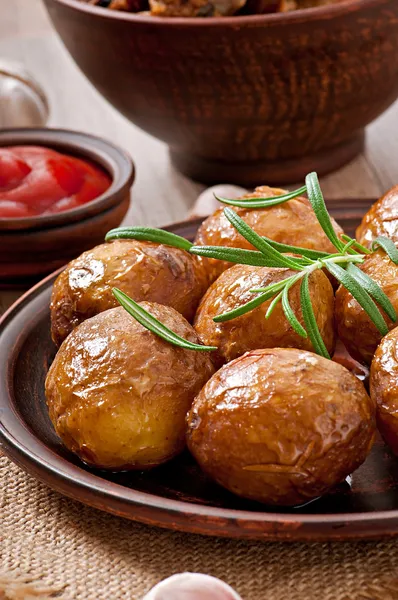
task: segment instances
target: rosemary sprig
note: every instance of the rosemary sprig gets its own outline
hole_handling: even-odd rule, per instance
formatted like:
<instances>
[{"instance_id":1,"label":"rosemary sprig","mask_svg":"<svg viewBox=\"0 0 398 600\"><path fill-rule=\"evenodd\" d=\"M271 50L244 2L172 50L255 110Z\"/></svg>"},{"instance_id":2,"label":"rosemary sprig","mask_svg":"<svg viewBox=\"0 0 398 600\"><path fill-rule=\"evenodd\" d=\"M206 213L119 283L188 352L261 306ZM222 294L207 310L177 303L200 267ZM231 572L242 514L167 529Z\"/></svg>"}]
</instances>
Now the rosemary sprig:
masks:
<instances>
[{"instance_id":1,"label":"rosemary sprig","mask_svg":"<svg viewBox=\"0 0 398 600\"><path fill-rule=\"evenodd\" d=\"M174 345L185 349L205 352L217 350L218 347L201 345L193 343L181 337L168 328L131 298L126 294L117 288L113 288L112 292L122 307L142 325L166 341Z\"/></svg>"},{"instance_id":2,"label":"rosemary sprig","mask_svg":"<svg viewBox=\"0 0 398 600\"><path fill-rule=\"evenodd\" d=\"M313 172L306 176L306 183L308 198L319 222L323 230L332 244L334 245L337 250L341 252L344 246L344 245L338 237L334 229L328 212L326 206L320 186L317 174Z\"/></svg>"},{"instance_id":3,"label":"rosemary sprig","mask_svg":"<svg viewBox=\"0 0 398 600\"><path fill-rule=\"evenodd\" d=\"M371 252L370 250L361 244L356 240L354 240L353 248L356 248L360 253L365 254L370 254ZM353 241L351 237L345 234L341 234L341 239L347 242Z\"/></svg>"},{"instance_id":4,"label":"rosemary sprig","mask_svg":"<svg viewBox=\"0 0 398 600\"><path fill-rule=\"evenodd\" d=\"M213 246L191 246L190 253L204 257L211 258L238 264L242 264L256 266L274 267L275 268L280 267L280 258L275 259L275 258L266 256L263 252L244 249ZM305 266L309 262L305 259L299 259L302 266Z\"/></svg>"},{"instance_id":5,"label":"rosemary sprig","mask_svg":"<svg viewBox=\"0 0 398 600\"><path fill-rule=\"evenodd\" d=\"M276 242L264 236L263 235L263 239L268 242L271 246L282 253L291 253L299 255L313 260L317 260L321 258L325 258L329 256L329 253L321 251L310 249L300 247Z\"/></svg>"},{"instance_id":6,"label":"rosemary sprig","mask_svg":"<svg viewBox=\"0 0 398 600\"><path fill-rule=\"evenodd\" d=\"M294 278L292 277L275 283L269 286L266 292L261 293L256 297L244 304L232 310L216 316L213 319L214 322L225 322L236 318L250 312L262 304L266 301L270 299L282 289L285 285L287 280Z\"/></svg>"},{"instance_id":7,"label":"rosemary sprig","mask_svg":"<svg viewBox=\"0 0 398 600\"><path fill-rule=\"evenodd\" d=\"M309 287L309 274L306 273L302 281L300 289L300 296L303 318L307 331L315 352L324 357L330 359L330 356L324 342L318 327L312 304Z\"/></svg>"},{"instance_id":8,"label":"rosemary sprig","mask_svg":"<svg viewBox=\"0 0 398 600\"><path fill-rule=\"evenodd\" d=\"M386 252L391 260L396 264L398 264L398 251L393 241L385 236L380 236L374 240L372 244L372 250L375 250L380 247Z\"/></svg>"},{"instance_id":9,"label":"rosemary sprig","mask_svg":"<svg viewBox=\"0 0 398 600\"><path fill-rule=\"evenodd\" d=\"M284 203L305 193L306 191L306 186L303 186L298 189L279 196L265 197L257 197L234 199L225 198L214 194L215 198L222 203L233 206L245 208L266 208Z\"/></svg>"},{"instance_id":10,"label":"rosemary sprig","mask_svg":"<svg viewBox=\"0 0 398 600\"><path fill-rule=\"evenodd\" d=\"M111 230L106 234L105 241L111 241L117 239L133 239L158 243L171 246L189 251L193 245L191 242L182 237L167 231L160 229L145 227L140 227L122 227Z\"/></svg>"},{"instance_id":11,"label":"rosemary sprig","mask_svg":"<svg viewBox=\"0 0 398 600\"><path fill-rule=\"evenodd\" d=\"M195 246L183 238L163 230L143 227L126 227L113 230L107 234L106 240L123 239L136 239L152 241L184 249L195 255L241 264L263 267L290 269L293 274L269 285L249 290L256 296L243 305L214 317L214 321L218 323L229 321L244 315L270 300L265 317L269 318L280 301L285 317L297 334L310 340L315 352L325 357L330 358L317 323L310 295L309 278L314 271L325 268L347 289L363 308L383 336L389 331L379 306L393 322L397 322L397 314L390 300L377 283L358 267L370 251L354 239L343 234L340 239L335 232L323 198L316 173L310 173L306 179L306 185L293 192L274 198L251 199L235 201L219 198L222 202L236 206L243 205L248 208L266 207L285 202L307 191L309 200L324 232L336 249L334 254L280 243L258 235L233 209L225 208L223 213L232 225L256 250L250 250L217 246ZM120 290L114 288L113 293L123 307L146 328L170 343L187 349L199 351L214 351L217 347L195 344L182 338L169 329ZM386 252L392 261L398 264L398 250L393 242L382 235L373 242L372 250L380 247ZM289 293L293 286L300 284L300 304L304 325L298 319L289 301ZM284 253L295 254L290 256Z\"/></svg>"},{"instance_id":12,"label":"rosemary sprig","mask_svg":"<svg viewBox=\"0 0 398 600\"><path fill-rule=\"evenodd\" d=\"M380 306L386 313L390 319L394 322L397 320L397 315L395 310L389 299L376 282L354 264L350 263L347 268L347 273L356 280L358 284L364 288L367 292Z\"/></svg>"},{"instance_id":13,"label":"rosemary sprig","mask_svg":"<svg viewBox=\"0 0 398 600\"><path fill-rule=\"evenodd\" d=\"M224 214L230 222L241 235L258 250L270 258L274 259L276 264L280 267L290 268L296 270L301 270L302 267L301 260L283 255L272 247L266 240L259 235L237 215L235 211L229 208L224 208Z\"/></svg>"},{"instance_id":14,"label":"rosemary sprig","mask_svg":"<svg viewBox=\"0 0 398 600\"><path fill-rule=\"evenodd\" d=\"M346 288L362 307L374 323L381 335L385 336L388 332L388 328L384 319L377 306L369 294L363 286L358 280L340 266L329 261L325 261L325 265L329 272Z\"/></svg>"}]
</instances>

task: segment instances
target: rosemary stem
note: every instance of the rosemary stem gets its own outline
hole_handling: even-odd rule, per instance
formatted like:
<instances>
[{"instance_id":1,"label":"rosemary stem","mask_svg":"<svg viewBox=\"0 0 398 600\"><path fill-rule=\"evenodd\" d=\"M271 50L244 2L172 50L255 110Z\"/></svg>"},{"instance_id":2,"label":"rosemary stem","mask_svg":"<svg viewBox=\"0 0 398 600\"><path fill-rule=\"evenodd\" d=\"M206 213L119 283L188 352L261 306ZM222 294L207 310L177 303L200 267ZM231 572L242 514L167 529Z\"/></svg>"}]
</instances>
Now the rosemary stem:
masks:
<instances>
[{"instance_id":1,"label":"rosemary stem","mask_svg":"<svg viewBox=\"0 0 398 600\"><path fill-rule=\"evenodd\" d=\"M323 269L327 263L361 263L364 261L365 255L358 254L354 255L343 255L339 254L323 260L319 259L306 267L299 273L291 278L289 280L294 279L293 283L295 283L301 279L306 275L311 273L319 269ZM270 291L270 286L263 288L255 288L250 290L251 293L262 293ZM282 288L287 284L287 280L282 280L281 284L283 284Z\"/></svg>"}]
</instances>

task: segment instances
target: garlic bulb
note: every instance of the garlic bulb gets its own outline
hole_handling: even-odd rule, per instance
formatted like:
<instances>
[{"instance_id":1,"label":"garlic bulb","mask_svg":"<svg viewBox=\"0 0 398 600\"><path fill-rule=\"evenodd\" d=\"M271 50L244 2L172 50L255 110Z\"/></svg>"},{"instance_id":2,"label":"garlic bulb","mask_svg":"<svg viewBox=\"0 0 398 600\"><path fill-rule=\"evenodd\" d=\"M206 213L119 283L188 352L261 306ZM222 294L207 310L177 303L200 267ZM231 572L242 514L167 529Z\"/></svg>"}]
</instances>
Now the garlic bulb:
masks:
<instances>
[{"instance_id":1,"label":"garlic bulb","mask_svg":"<svg viewBox=\"0 0 398 600\"><path fill-rule=\"evenodd\" d=\"M219 579L206 575L195 573L185 573L175 575L159 583L147 594L143 600L242 600L240 596L228 585Z\"/></svg>"}]
</instances>

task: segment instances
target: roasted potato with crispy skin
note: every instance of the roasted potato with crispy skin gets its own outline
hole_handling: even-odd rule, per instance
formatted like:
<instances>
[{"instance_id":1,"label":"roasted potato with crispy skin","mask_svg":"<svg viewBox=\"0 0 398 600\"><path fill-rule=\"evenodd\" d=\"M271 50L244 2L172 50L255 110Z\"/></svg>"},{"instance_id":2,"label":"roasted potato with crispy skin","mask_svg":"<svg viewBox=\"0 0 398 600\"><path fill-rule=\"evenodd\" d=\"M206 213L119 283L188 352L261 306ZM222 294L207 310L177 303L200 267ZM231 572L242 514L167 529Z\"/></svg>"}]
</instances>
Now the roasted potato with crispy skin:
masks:
<instances>
[{"instance_id":1,"label":"roasted potato with crispy skin","mask_svg":"<svg viewBox=\"0 0 398 600\"><path fill-rule=\"evenodd\" d=\"M390 446L394 453L398 455L398 328L396 328L384 337L377 349L372 362L370 374L370 392L372 399L377 403L377 425L386 443Z\"/></svg>"},{"instance_id":2,"label":"roasted potato with crispy skin","mask_svg":"<svg viewBox=\"0 0 398 600\"><path fill-rule=\"evenodd\" d=\"M338 335L352 356L361 362L370 364L376 349L382 337L378 330L365 311L345 287L340 286L336 292L335 303L335 312ZM360 269L374 280L382 289L390 300L398 314L398 265L392 262L384 251L379 250L365 257L364 264L358 265ZM392 329L398 325L390 320L381 308L380 309L389 328Z\"/></svg>"},{"instance_id":3,"label":"roasted potato with crispy skin","mask_svg":"<svg viewBox=\"0 0 398 600\"><path fill-rule=\"evenodd\" d=\"M379 236L385 236L391 239L398 244L398 186L395 186L376 202L364 216L361 223L356 231L356 239L367 248L370 248L373 240Z\"/></svg>"},{"instance_id":4,"label":"roasted potato with crispy skin","mask_svg":"<svg viewBox=\"0 0 398 600\"><path fill-rule=\"evenodd\" d=\"M332 253L336 251L334 247L324 233L318 221L308 200L303 197L298 197L282 204L262 209L248 209L232 207L243 220L257 233L278 242L311 249L315 249ZM243 238L229 222L220 208L204 221L199 229L194 242L197 245L223 246L253 249L252 245ZM212 259L200 259L205 263L211 282L215 280L223 271L232 266L229 262ZM270 197L285 194L286 190L264 186L256 188L255 192L243 197ZM337 223L332 219L335 230L339 235L344 232Z\"/></svg>"},{"instance_id":5,"label":"roasted potato with crispy skin","mask_svg":"<svg viewBox=\"0 0 398 600\"><path fill-rule=\"evenodd\" d=\"M51 303L52 338L58 346L75 327L88 318L110 308L119 306L112 293L112 288L117 287L137 301L151 301L173 307L187 319L192 320L199 302L207 287L207 280L203 264L184 250L154 243L135 240L116 240L112 242L101 244L72 261L58 277L54 284Z\"/></svg>"},{"instance_id":6,"label":"roasted potato with crispy skin","mask_svg":"<svg viewBox=\"0 0 398 600\"><path fill-rule=\"evenodd\" d=\"M171 345L143 327L120 306L106 311L85 321L72 332L61 346L49 371L46 381L46 394L50 417L56 431L66 446L88 464L110 470L144 469L163 463L179 453L185 445L185 417L195 396L215 371L208 353L187 350ZM173 308L145 301L142 306L168 327L184 338L197 343L198 337L187 321Z\"/></svg>"},{"instance_id":7,"label":"roasted potato with crispy skin","mask_svg":"<svg viewBox=\"0 0 398 600\"><path fill-rule=\"evenodd\" d=\"M187 442L190 450L202 469L218 483L237 495L271 505L298 505L324 494L360 466L369 453L375 435L375 406L361 382L343 366L306 351L275 348L252 351L222 367L207 383L195 399L187 419Z\"/></svg>"},{"instance_id":8,"label":"roasted potato with crispy skin","mask_svg":"<svg viewBox=\"0 0 398 600\"><path fill-rule=\"evenodd\" d=\"M268 300L250 312L229 321L214 323L213 317L237 308L256 297L250 290L283 280L297 272L282 268L256 267L244 265L235 265L221 274L208 290L200 303L194 322L194 327L203 343L218 347L218 351L212 355L215 363L219 365L241 356L247 351L259 348L290 347L312 350L313 348L309 338L304 338L295 332L286 318L280 302L276 307L270 317L266 320L265 316L272 300ZM329 353L333 352L335 343L334 322L334 296L332 286L323 271L314 271L309 278L309 288L315 315L320 331ZM303 324L303 320L300 301L300 283L293 285L289 292L289 301L299 321Z\"/></svg>"}]
</instances>

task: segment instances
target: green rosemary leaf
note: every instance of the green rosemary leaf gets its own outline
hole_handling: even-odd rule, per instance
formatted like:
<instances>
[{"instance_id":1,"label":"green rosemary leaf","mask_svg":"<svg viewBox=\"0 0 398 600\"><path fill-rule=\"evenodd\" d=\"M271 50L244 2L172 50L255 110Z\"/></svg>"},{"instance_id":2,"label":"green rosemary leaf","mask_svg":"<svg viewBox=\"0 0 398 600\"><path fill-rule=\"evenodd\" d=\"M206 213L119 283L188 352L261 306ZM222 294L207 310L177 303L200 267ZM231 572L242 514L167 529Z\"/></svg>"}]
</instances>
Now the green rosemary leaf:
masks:
<instances>
[{"instance_id":1,"label":"green rosemary leaf","mask_svg":"<svg viewBox=\"0 0 398 600\"><path fill-rule=\"evenodd\" d=\"M309 274L307 273L304 277L301 285L300 292L301 309L302 309L303 318L309 338L313 346L315 352L321 356L330 359L330 356L320 333L313 309L309 288Z\"/></svg>"},{"instance_id":2,"label":"green rosemary leaf","mask_svg":"<svg viewBox=\"0 0 398 600\"><path fill-rule=\"evenodd\" d=\"M376 250L379 246L387 253L392 262L398 265L398 250L392 240L384 236L380 236L374 240L372 244L372 250Z\"/></svg>"},{"instance_id":3,"label":"green rosemary leaf","mask_svg":"<svg viewBox=\"0 0 398 600\"><path fill-rule=\"evenodd\" d=\"M296 333L302 337L307 338L308 336L307 332L298 320L289 302L288 295L289 291L291 287L295 282L290 285L286 285L282 293L282 305L285 316Z\"/></svg>"},{"instance_id":4,"label":"green rosemary leaf","mask_svg":"<svg viewBox=\"0 0 398 600\"><path fill-rule=\"evenodd\" d=\"M384 319L377 306L370 295L354 277L337 264L329 263L326 259L325 265L329 272L346 288L362 307L376 326L381 335L385 336L388 332L388 328Z\"/></svg>"},{"instance_id":5,"label":"green rosemary leaf","mask_svg":"<svg viewBox=\"0 0 398 600\"><path fill-rule=\"evenodd\" d=\"M370 254L371 252L370 250L361 244L356 240L354 240L353 248L354 247L356 247L361 253L366 254ZM352 239L351 237L345 234L341 234L341 239L347 242L351 241Z\"/></svg>"},{"instance_id":6,"label":"green rosemary leaf","mask_svg":"<svg viewBox=\"0 0 398 600\"><path fill-rule=\"evenodd\" d=\"M256 197L240 199L230 199L218 196L219 195L214 194L215 198L222 203L233 206L245 208L266 208L272 206L278 205L304 194L306 191L306 186L303 186L298 189L279 196L265 197Z\"/></svg>"},{"instance_id":7,"label":"green rosemary leaf","mask_svg":"<svg viewBox=\"0 0 398 600\"><path fill-rule=\"evenodd\" d=\"M270 284L267 286L263 288L254 288L249 291L252 293L267 293L272 291L275 293L276 291L280 291L286 284L296 278L296 274L291 276L278 282Z\"/></svg>"},{"instance_id":8,"label":"green rosemary leaf","mask_svg":"<svg viewBox=\"0 0 398 600\"><path fill-rule=\"evenodd\" d=\"M397 322L397 315L395 310L388 297L376 282L354 264L349 263L346 270L369 294L379 305L393 322Z\"/></svg>"},{"instance_id":9,"label":"green rosemary leaf","mask_svg":"<svg viewBox=\"0 0 398 600\"><path fill-rule=\"evenodd\" d=\"M111 230L106 234L105 241L111 241L117 239L133 239L145 241L149 241L176 247L184 250L189 251L193 244L184 238L170 232L160 229L145 227L122 227Z\"/></svg>"},{"instance_id":10,"label":"green rosemary leaf","mask_svg":"<svg viewBox=\"0 0 398 600\"><path fill-rule=\"evenodd\" d=\"M251 300L245 304L230 311L221 314L214 317L213 320L215 323L229 321L241 316L251 311L256 308L262 304L267 300L275 294L267 292L262 294Z\"/></svg>"},{"instance_id":11,"label":"green rosemary leaf","mask_svg":"<svg viewBox=\"0 0 398 600\"><path fill-rule=\"evenodd\" d=\"M309 201L323 230L332 244L333 244L338 251L342 251L344 245L337 236L332 224L323 196L319 183L317 174L314 172L306 176L306 183Z\"/></svg>"},{"instance_id":12,"label":"green rosemary leaf","mask_svg":"<svg viewBox=\"0 0 398 600\"><path fill-rule=\"evenodd\" d=\"M286 256L277 251L273 247L254 231L239 217L235 211L229 208L224 208L224 214L237 231L258 250L271 259L272 258L279 267L297 270L302 270L302 265L299 259Z\"/></svg>"},{"instance_id":13,"label":"green rosemary leaf","mask_svg":"<svg viewBox=\"0 0 398 600\"><path fill-rule=\"evenodd\" d=\"M212 246L192 246L190 253L208 258L212 258L229 262L234 263L256 266L273 267L279 267L279 262L265 256L262 252L243 249Z\"/></svg>"},{"instance_id":14,"label":"green rosemary leaf","mask_svg":"<svg viewBox=\"0 0 398 600\"><path fill-rule=\"evenodd\" d=\"M200 345L191 342L181 337L168 328L126 294L117 288L113 288L112 292L122 307L144 327L166 341L176 346L186 349L204 352L217 350L217 347Z\"/></svg>"},{"instance_id":15,"label":"green rosemary leaf","mask_svg":"<svg viewBox=\"0 0 398 600\"><path fill-rule=\"evenodd\" d=\"M353 245L355 244L355 240L353 239L352 239L346 243L342 249L342 254L344 254L351 250Z\"/></svg>"},{"instance_id":16,"label":"green rosemary leaf","mask_svg":"<svg viewBox=\"0 0 398 600\"><path fill-rule=\"evenodd\" d=\"M267 310L265 317L267 319L269 319L274 311L277 305L281 299L283 294L283 291L281 291L281 292L277 294L270 304Z\"/></svg>"},{"instance_id":17,"label":"green rosemary leaf","mask_svg":"<svg viewBox=\"0 0 398 600\"><path fill-rule=\"evenodd\" d=\"M317 260L321 258L325 258L329 256L329 253L321 251L310 249L300 247L276 242L264 236L261 237L277 250L282 253L291 253L300 255L300 256L308 258L312 260Z\"/></svg>"},{"instance_id":18,"label":"green rosemary leaf","mask_svg":"<svg viewBox=\"0 0 398 600\"><path fill-rule=\"evenodd\" d=\"M231 320L249 312L255 308L256 308L279 292L286 284L289 281L295 276L290 277L271 284L262 290L260 295L241 306L217 316L213 318L213 322L223 322ZM249 291L253 293L253 290Z\"/></svg>"}]
</instances>

